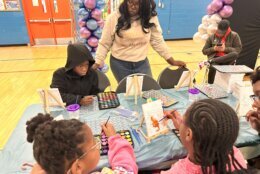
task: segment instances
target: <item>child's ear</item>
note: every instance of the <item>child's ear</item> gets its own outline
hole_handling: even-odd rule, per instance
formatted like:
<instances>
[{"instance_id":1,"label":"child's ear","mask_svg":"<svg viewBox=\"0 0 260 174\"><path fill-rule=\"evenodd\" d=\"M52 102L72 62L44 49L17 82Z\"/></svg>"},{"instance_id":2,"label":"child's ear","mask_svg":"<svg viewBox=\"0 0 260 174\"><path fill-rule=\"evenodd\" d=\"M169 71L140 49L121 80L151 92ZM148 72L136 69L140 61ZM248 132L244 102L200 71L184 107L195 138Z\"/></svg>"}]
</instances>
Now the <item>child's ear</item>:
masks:
<instances>
[{"instance_id":1,"label":"child's ear","mask_svg":"<svg viewBox=\"0 0 260 174\"><path fill-rule=\"evenodd\" d=\"M191 142L193 137L193 134L191 129L189 127L186 131L186 132L185 136L186 134L185 138L187 142Z\"/></svg>"},{"instance_id":2,"label":"child's ear","mask_svg":"<svg viewBox=\"0 0 260 174\"><path fill-rule=\"evenodd\" d=\"M77 162L76 165L76 174L82 174L83 172L83 166L81 165L84 165L80 162Z\"/></svg>"}]
</instances>

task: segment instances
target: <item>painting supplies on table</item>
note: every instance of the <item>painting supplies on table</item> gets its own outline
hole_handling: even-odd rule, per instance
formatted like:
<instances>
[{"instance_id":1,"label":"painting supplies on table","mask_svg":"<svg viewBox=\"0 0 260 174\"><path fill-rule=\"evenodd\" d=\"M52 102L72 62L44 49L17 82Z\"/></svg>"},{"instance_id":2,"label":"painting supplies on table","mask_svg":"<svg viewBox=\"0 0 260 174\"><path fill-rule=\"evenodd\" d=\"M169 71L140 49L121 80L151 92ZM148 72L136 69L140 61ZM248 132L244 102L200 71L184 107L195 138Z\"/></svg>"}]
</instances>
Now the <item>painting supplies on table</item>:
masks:
<instances>
[{"instance_id":1,"label":"painting supplies on table","mask_svg":"<svg viewBox=\"0 0 260 174\"><path fill-rule=\"evenodd\" d=\"M162 103L163 107L168 107L177 103L178 101L162 93L161 91L157 90L151 90L147 91L143 92L143 93L142 97L146 99L153 98L155 98L157 100L161 100L163 104Z\"/></svg>"},{"instance_id":2,"label":"painting supplies on table","mask_svg":"<svg viewBox=\"0 0 260 174\"><path fill-rule=\"evenodd\" d=\"M93 135L96 137L99 139L100 139L101 144L100 155L107 155L108 153L109 147L108 142L108 138L102 130L102 133L99 135ZM134 144L131 134L129 130L121 130L117 132L121 137L125 139L134 147Z\"/></svg>"},{"instance_id":3,"label":"painting supplies on table","mask_svg":"<svg viewBox=\"0 0 260 174\"><path fill-rule=\"evenodd\" d=\"M147 103L142 105L143 112L143 116L141 120L140 125L138 129L139 131L145 138L148 143L152 141L151 140L163 134L165 134L169 132L167 125L163 124L164 123L157 121L163 118L164 116L161 100L157 100L149 103ZM146 125L145 123L146 131L144 132L143 133L142 126L145 121Z\"/></svg>"},{"instance_id":4,"label":"painting supplies on table","mask_svg":"<svg viewBox=\"0 0 260 174\"><path fill-rule=\"evenodd\" d=\"M120 104L119 99L116 93L111 91L109 92L98 93L97 98L98 96L98 105L100 110L115 108L119 106Z\"/></svg>"},{"instance_id":5,"label":"painting supplies on table","mask_svg":"<svg viewBox=\"0 0 260 174\"><path fill-rule=\"evenodd\" d=\"M138 132L136 131L137 130L131 127L130 128L130 129L133 135L137 141L139 145L143 144L140 137Z\"/></svg>"},{"instance_id":6,"label":"painting supplies on table","mask_svg":"<svg viewBox=\"0 0 260 174\"><path fill-rule=\"evenodd\" d=\"M199 89L200 91L210 98L215 99L224 98L228 97L228 93L225 91L220 87L214 84L204 84L202 85L195 85L195 88Z\"/></svg>"},{"instance_id":7,"label":"painting supplies on table","mask_svg":"<svg viewBox=\"0 0 260 174\"><path fill-rule=\"evenodd\" d=\"M131 121L133 121L137 119L138 117L138 113L135 111L130 110L122 107L117 107L119 108L116 108L113 110L111 112L117 115L125 118Z\"/></svg>"}]
</instances>

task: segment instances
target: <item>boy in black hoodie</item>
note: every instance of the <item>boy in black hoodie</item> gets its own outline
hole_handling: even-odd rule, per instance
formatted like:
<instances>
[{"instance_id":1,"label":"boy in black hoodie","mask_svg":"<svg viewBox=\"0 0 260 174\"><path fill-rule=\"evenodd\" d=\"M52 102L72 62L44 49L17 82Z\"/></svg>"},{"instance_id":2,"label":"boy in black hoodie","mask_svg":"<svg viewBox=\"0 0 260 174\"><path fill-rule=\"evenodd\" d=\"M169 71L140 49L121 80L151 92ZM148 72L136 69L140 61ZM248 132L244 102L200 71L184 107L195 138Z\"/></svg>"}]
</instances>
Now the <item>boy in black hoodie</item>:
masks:
<instances>
[{"instance_id":1,"label":"boy in black hoodie","mask_svg":"<svg viewBox=\"0 0 260 174\"><path fill-rule=\"evenodd\" d=\"M64 102L68 105L77 103L81 105L87 105L93 102L93 97L90 95L95 95L99 92L98 85L98 78L97 74L91 67L95 62L91 54L84 44L72 44L68 45L67 50L67 62L65 66L56 70L53 75L52 82L50 86L52 88L58 88L62 98Z\"/></svg>"}]
</instances>

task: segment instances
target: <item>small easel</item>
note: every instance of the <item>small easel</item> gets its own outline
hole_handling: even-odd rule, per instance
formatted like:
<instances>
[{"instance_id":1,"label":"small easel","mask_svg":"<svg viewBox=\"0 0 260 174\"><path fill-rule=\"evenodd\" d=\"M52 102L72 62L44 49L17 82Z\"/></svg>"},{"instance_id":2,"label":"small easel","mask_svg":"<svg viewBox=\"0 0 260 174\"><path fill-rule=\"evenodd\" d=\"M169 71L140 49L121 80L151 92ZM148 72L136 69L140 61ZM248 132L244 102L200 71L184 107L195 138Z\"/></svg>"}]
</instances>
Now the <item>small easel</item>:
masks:
<instances>
[{"instance_id":1,"label":"small easel","mask_svg":"<svg viewBox=\"0 0 260 174\"><path fill-rule=\"evenodd\" d=\"M169 128L166 126L161 127L162 130L159 129L158 132L154 132L150 130L155 128L150 126L148 119L147 121L146 119L146 126L147 134L145 134L142 130L142 126L145 121L146 118L151 118L147 115L151 115L148 113L147 112L146 116L148 116L149 117L145 117L146 110L149 109L149 111L154 111L155 113L157 112L162 113L158 115L164 116L163 115L163 113L162 104L160 100L156 100L156 101L151 102L143 105L143 113L144 113L141 119L141 121L139 127L137 129L144 137L149 144L153 138L154 139L159 136L167 134L169 132ZM159 121L158 120L158 123L161 124L163 123L159 123ZM149 134L150 131L150 136Z\"/></svg>"},{"instance_id":2,"label":"small easel","mask_svg":"<svg viewBox=\"0 0 260 174\"><path fill-rule=\"evenodd\" d=\"M148 143L150 143L152 139L154 139L159 136L162 135L164 135L168 133L169 131L169 129L167 129L163 131L159 132L156 134L152 136L149 136L145 134L142 130L142 126L145 120L144 116L143 115L139 126L137 129L138 132L140 132L147 142Z\"/></svg>"},{"instance_id":3,"label":"small easel","mask_svg":"<svg viewBox=\"0 0 260 174\"><path fill-rule=\"evenodd\" d=\"M203 80L203 84L207 84L208 82L208 76L209 70L209 66L207 66L205 72Z\"/></svg>"},{"instance_id":4,"label":"small easel","mask_svg":"<svg viewBox=\"0 0 260 174\"><path fill-rule=\"evenodd\" d=\"M136 75L133 76L129 78L132 78L132 80L128 88L127 89L127 84L126 86L127 90L126 88L126 95L124 96L128 97L130 94L130 92L132 88L134 89L135 103L136 105L137 103L137 98L140 94L140 98L142 94L142 90L140 86L138 76Z\"/></svg>"},{"instance_id":5,"label":"small easel","mask_svg":"<svg viewBox=\"0 0 260 174\"><path fill-rule=\"evenodd\" d=\"M58 91L58 96L54 94L54 93L55 88L53 89L38 89L38 91L43 101L43 105L45 113L49 113L50 115L50 111L49 107L55 106L59 106L63 108L64 109L66 109L65 106L67 104L63 103L63 102L60 96L60 94ZM56 94L57 92L55 90L55 92ZM59 89L55 89L57 90ZM55 101L52 101L53 100Z\"/></svg>"},{"instance_id":6,"label":"small easel","mask_svg":"<svg viewBox=\"0 0 260 174\"><path fill-rule=\"evenodd\" d=\"M181 87L182 87L185 81L189 78L189 86L188 84L189 88L189 89L193 88L193 81L197 73L197 71L191 70L189 70L189 72L185 74L184 78L181 79L181 81L179 81L175 88L177 90Z\"/></svg>"}]
</instances>

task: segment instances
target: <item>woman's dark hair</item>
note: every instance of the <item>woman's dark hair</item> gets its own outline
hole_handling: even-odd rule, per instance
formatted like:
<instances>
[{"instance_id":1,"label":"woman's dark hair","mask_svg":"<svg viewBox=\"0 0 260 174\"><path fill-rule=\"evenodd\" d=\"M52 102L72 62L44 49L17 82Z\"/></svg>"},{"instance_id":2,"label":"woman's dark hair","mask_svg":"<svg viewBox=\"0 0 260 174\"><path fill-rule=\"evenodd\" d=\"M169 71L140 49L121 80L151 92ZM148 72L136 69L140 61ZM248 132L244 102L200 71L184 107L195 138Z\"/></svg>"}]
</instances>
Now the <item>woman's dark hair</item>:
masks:
<instances>
[{"instance_id":1,"label":"woman's dark hair","mask_svg":"<svg viewBox=\"0 0 260 174\"><path fill-rule=\"evenodd\" d=\"M260 80L260 66L258 66L251 76L251 78L250 76L252 84L254 84L258 81Z\"/></svg>"},{"instance_id":2,"label":"woman's dark hair","mask_svg":"<svg viewBox=\"0 0 260 174\"><path fill-rule=\"evenodd\" d=\"M26 122L27 128L26 126L27 136L27 141L31 143L33 142L33 151L34 157L39 165L49 174L64 174L71 166L74 161L80 156L84 153L79 146L85 142L86 138L84 133L83 128L84 123L74 119L70 120L66 120L54 121L50 115L39 114Z\"/></svg>"},{"instance_id":3,"label":"woman's dark hair","mask_svg":"<svg viewBox=\"0 0 260 174\"><path fill-rule=\"evenodd\" d=\"M146 30L151 28L155 26L155 24L154 23L150 23L150 20L152 17L157 15L156 9L156 5L154 1L155 0L139 0L139 6L138 19L142 20L141 21L142 29L144 33L148 33L150 32ZM120 31L129 29L131 26L131 19L130 15L128 11L128 7L127 2L129 0L124 0L119 7L120 17L118 18L118 22L116 28L116 33L119 37L123 37L120 35Z\"/></svg>"},{"instance_id":4,"label":"woman's dark hair","mask_svg":"<svg viewBox=\"0 0 260 174\"><path fill-rule=\"evenodd\" d=\"M191 128L193 135L194 160L201 165L202 170L203 174L212 174L213 172L217 174L231 174L231 166L234 166L235 170L243 170L243 168L235 158L234 155L233 146L237 138L239 129L239 121L237 116L235 112L231 107L224 103L220 101L212 99L205 99L194 103L190 106L186 112L186 118L184 124Z\"/></svg>"}]
</instances>

